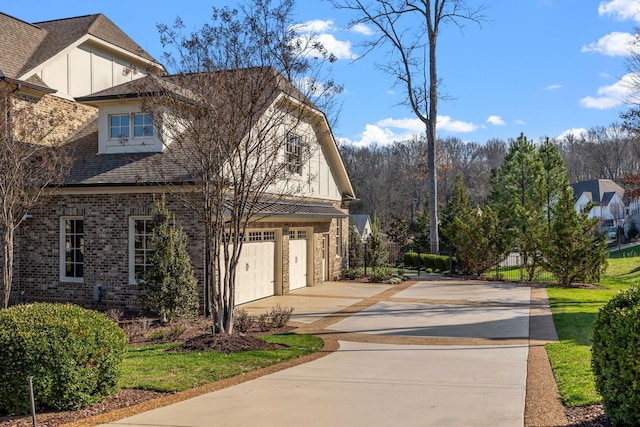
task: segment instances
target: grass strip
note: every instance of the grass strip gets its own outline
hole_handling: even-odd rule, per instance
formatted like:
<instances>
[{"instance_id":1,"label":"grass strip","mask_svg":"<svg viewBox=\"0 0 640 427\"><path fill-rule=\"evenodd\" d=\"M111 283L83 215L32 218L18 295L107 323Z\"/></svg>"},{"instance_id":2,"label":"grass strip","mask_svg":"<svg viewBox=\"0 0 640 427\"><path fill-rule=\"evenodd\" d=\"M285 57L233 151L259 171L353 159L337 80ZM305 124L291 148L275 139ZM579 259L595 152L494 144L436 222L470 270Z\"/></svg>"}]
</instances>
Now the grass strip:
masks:
<instances>
[{"instance_id":1,"label":"grass strip","mask_svg":"<svg viewBox=\"0 0 640 427\"><path fill-rule=\"evenodd\" d=\"M640 257L611 257L606 274L601 277L600 289L563 288L551 287L547 290L556 328L560 342L547 344L546 347L563 404L570 407L601 403L601 398L596 391L591 365L591 340L595 319L600 308L619 291L640 282Z\"/></svg>"},{"instance_id":2,"label":"grass strip","mask_svg":"<svg viewBox=\"0 0 640 427\"><path fill-rule=\"evenodd\" d=\"M316 352L322 347L323 343L321 339L313 336L293 334L287 334L263 336L266 341L285 345L289 348L269 351L249 351L226 354L215 351L189 352L188 353L171 351L180 344L164 344L130 348L123 363L123 373L120 383L121 388L141 389L168 392L178 392L219 380L228 378Z\"/></svg>"}]
</instances>

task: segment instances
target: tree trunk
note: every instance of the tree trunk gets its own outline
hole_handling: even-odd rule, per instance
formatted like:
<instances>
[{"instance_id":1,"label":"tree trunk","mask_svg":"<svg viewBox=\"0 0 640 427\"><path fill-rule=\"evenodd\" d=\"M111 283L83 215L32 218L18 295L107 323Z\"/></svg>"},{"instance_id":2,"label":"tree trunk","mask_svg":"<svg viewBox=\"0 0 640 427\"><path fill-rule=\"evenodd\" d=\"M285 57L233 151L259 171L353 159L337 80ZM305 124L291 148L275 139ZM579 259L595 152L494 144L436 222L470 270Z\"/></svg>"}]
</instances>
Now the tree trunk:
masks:
<instances>
[{"instance_id":1,"label":"tree trunk","mask_svg":"<svg viewBox=\"0 0 640 427\"><path fill-rule=\"evenodd\" d=\"M427 130L428 151L427 156L429 171L428 179L430 188L429 189L430 251L433 253L439 253L438 206L438 186L436 156L437 135L436 131L437 119L437 103L438 99L437 88L438 81L437 79L436 56L437 27L431 31L429 38L429 106ZM434 25L438 25L437 21Z\"/></svg>"},{"instance_id":2,"label":"tree trunk","mask_svg":"<svg viewBox=\"0 0 640 427\"><path fill-rule=\"evenodd\" d=\"M8 308L11 291L13 271L14 245L14 234L15 230L14 225L10 224L3 228L3 249L4 253L3 260L3 286L4 284L2 307L4 309Z\"/></svg>"}]
</instances>

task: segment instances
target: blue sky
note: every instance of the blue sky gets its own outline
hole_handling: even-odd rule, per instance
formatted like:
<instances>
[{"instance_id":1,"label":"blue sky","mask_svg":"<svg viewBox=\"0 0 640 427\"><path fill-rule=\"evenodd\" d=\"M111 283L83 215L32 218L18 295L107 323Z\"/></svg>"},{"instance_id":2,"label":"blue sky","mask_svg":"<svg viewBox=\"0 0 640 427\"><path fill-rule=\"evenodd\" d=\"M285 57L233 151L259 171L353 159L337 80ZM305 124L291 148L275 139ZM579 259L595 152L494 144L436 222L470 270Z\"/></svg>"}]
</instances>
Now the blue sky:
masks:
<instances>
[{"instance_id":1,"label":"blue sky","mask_svg":"<svg viewBox=\"0 0 640 427\"><path fill-rule=\"evenodd\" d=\"M628 109L625 58L629 53L635 27L640 25L640 0L466 0L469 6L485 6L486 21L480 26L468 22L463 29L450 25L443 27L439 39L439 75L443 80L441 90L448 98L439 102L438 133L440 137L452 136L481 143L493 138L510 139L523 133L531 139L554 137L620 121L619 113ZM321 0L298 0L295 19L313 29L325 46L339 58L333 69L333 78L346 87L339 100L343 108L333 134L343 143L359 145L384 145L422 131L422 127L408 107L402 104L404 97L401 87L394 87L392 79L374 65L384 59L386 51L375 52L362 58L358 44L372 37L372 28L345 29L351 17L345 11L333 9L328 2ZM211 6L234 5L234 0L225 1L109 0L46 0L14 1L0 0L0 11L29 22L34 22L102 12L152 55L161 59L162 49L156 27L158 23L171 24L177 15L181 17L189 29L196 29L209 21Z\"/></svg>"}]
</instances>

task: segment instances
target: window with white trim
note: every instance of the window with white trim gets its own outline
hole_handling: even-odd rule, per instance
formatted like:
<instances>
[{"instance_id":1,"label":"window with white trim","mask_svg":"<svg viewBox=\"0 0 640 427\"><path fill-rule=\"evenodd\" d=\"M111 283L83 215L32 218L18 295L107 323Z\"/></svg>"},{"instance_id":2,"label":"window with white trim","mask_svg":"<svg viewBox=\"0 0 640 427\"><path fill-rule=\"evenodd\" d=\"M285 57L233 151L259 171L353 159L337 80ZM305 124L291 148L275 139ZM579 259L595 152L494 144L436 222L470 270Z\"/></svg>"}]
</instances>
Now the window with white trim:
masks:
<instances>
[{"instance_id":1,"label":"window with white trim","mask_svg":"<svg viewBox=\"0 0 640 427\"><path fill-rule=\"evenodd\" d=\"M85 238L84 233L84 222L82 217L62 217L60 221L60 281L83 282L84 270Z\"/></svg>"},{"instance_id":2,"label":"window with white trim","mask_svg":"<svg viewBox=\"0 0 640 427\"><path fill-rule=\"evenodd\" d=\"M302 174L302 156L301 137L293 134L287 134L286 149L286 156L287 170L292 173Z\"/></svg>"},{"instance_id":3,"label":"window with white trim","mask_svg":"<svg viewBox=\"0 0 640 427\"><path fill-rule=\"evenodd\" d=\"M147 113L133 113L131 114L117 114L109 115L109 138L113 140L129 140L132 135L135 138L147 138L152 137L154 133L152 116Z\"/></svg>"},{"instance_id":4,"label":"window with white trim","mask_svg":"<svg viewBox=\"0 0 640 427\"><path fill-rule=\"evenodd\" d=\"M132 284L137 284L139 279L149 266L150 255L154 252L151 243L152 230L151 221L151 217L129 217L129 282Z\"/></svg>"}]
</instances>

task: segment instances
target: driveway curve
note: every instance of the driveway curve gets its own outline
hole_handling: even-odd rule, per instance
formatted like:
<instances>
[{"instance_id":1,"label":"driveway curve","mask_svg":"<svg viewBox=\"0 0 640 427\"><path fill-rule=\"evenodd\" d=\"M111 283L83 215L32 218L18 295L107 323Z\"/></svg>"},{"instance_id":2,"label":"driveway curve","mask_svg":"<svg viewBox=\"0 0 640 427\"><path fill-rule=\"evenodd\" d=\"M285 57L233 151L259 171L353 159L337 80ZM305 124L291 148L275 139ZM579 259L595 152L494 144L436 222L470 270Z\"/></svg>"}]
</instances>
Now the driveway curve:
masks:
<instances>
[{"instance_id":1,"label":"driveway curve","mask_svg":"<svg viewBox=\"0 0 640 427\"><path fill-rule=\"evenodd\" d=\"M338 341L340 349L321 358L220 390L113 422L104 426L291 426L493 426L562 425L562 416L548 420L549 410L535 412L537 399L550 399L549 405L557 409L557 395L546 387L540 390L527 386L527 381L530 358L540 361L542 344L556 339L546 301L546 292L519 285L438 278L434 280L406 282L395 286L352 282L328 282L316 287L303 288L285 296L273 297L243 305L251 313L263 313L277 304L294 308L291 324L297 326L297 332L314 334Z\"/></svg>"}]
</instances>

